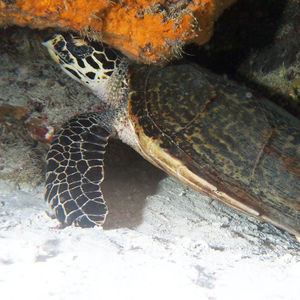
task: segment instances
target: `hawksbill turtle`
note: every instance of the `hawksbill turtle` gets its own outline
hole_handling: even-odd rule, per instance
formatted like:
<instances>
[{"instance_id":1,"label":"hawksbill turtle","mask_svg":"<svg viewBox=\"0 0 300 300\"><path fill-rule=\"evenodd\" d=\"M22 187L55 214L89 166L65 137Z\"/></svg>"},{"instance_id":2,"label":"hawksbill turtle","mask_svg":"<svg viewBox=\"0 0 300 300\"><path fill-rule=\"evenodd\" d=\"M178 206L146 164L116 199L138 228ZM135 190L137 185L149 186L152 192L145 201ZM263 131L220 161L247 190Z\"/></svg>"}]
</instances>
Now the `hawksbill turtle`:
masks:
<instances>
[{"instance_id":1,"label":"hawksbill turtle","mask_svg":"<svg viewBox=\"0 0 300 300\"><path fill-rule=\"evenodd\" d=\"M151 163L203 194L211 196L245 213L273 224L295 235L300 235L300 132L299 121L291 115L265 99L254 96L249 90L197 66L179 62L162 67L145 65L132 63L124 56L104 44L93 44L69 34L57 34L43 43L53 58L69 76L88 87L98 96L103 110L76 116L67 122L54 138L47 155L47 166L45 198L49 203L57 218L62 224L89 227L103 224L108 211L100 187L104 176L103 161L106 146L110 137L116 137L133 148Z\"/></svg>"}]
</instances>

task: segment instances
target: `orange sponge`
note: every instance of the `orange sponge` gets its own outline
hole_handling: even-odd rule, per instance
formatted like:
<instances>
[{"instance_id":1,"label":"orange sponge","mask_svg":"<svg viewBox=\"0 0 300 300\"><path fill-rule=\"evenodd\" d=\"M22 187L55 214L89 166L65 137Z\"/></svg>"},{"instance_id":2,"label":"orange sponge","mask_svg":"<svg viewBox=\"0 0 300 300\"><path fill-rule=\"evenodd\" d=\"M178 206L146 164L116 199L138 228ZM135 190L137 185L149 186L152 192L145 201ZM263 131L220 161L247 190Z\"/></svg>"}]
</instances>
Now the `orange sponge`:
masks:
<instances>
[{"instance_id":1,"label":"orange sponge","mask_svg":"<svg viewBox=\"0 0 300 300\"><path fill-rule=\"evenodd\" d=\"M182 46L186 43L194 42L202 44L208 41L212 34L214 22L226 7L230 6L236 0L196 0L192 1L184 0L173 1L165 0L124 0L116 2L110 0L0 0L0 25L25 25L35 28L43 29L49 27L59 28L61 30L70 30L79 31L84 35L96 40L105 42L122 51L131 58L145 62L156 62L166 58L171 58L180 52Z\"/></svg>"}]
</instances>

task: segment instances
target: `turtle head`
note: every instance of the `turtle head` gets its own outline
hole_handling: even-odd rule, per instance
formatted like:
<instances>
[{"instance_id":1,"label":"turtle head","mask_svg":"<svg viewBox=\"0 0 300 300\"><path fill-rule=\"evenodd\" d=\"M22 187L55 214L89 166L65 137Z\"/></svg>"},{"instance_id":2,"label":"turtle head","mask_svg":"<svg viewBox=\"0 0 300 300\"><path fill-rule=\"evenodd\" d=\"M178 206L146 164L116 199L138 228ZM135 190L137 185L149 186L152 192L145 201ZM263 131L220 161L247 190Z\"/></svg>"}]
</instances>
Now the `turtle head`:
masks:
<instances>
[{"instance_id":1,"label":"turtle head","mask_svg":"<svg viewBox=\"0 0 300 300\"><path fill-rule=\"evenodd\" d=\"M51 56L70 77L90 88L90 89L106 103L115 106L123 99L127 91L127 82L128 60L106 45L101 43L89 43L82 39L80 39L71 34L55 34L53 37L42 43L48 50Z\"/></svg>"}]
</instances>

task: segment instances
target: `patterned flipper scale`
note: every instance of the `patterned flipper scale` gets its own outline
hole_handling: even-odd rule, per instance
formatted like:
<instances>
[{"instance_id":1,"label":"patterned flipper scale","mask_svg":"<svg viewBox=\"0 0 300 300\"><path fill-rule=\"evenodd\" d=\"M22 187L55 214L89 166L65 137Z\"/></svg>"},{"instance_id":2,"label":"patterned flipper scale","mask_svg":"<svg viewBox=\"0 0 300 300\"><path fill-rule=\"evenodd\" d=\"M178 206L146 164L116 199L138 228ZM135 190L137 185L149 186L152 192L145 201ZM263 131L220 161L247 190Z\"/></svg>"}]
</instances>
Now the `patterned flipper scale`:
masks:
<instances>
[{"instance_id":1,"label":"patterned flipper scale","mask_svg":"<svg viewBox=\"0 0 300 300\"><path fill-rule=\"evenodd\" d=\"M77 116L68 121L58 133L55 137L52 143L47 156L46 190L45 195L45 199L53 210L57 218L62 224L69 225L73 223L77 226L84 227L90 227L103 224L107 213L107 208L100 187L104 176L103 161L105 150L110 134L107 130L98 125L95 114Z\"/></svg>"}]
</instances>

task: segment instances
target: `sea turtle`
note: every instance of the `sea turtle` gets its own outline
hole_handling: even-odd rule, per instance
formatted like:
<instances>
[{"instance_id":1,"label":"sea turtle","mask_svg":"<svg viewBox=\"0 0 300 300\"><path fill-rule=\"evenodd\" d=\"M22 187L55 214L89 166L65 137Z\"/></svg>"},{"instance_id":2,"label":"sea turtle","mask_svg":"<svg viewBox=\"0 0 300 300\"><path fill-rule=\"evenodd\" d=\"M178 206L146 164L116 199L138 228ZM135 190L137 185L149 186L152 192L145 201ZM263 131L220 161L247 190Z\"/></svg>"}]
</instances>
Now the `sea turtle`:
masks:
<instances>
[{"instance_id":1,"label":"sea turtle","mask_svg":"<svg viewBox=\"0 0 300 300\"><path fill-rule=\"evenodd\" d=\"M102 109L98 111L76 116L67 122L54 138L47 156L46 198L61 224L87 227L104 224L107 209L100 187L103 177L103 157L109 137L117 137L129 145L150 162L200 192L213 197L241 211L269 222L296 235L300 235L300 129L298 120L267 100L255 95L245 88L192 64L176 63L162 67L145 65L132 63L124 56L103 44L93 44L69 34L57 34L44 43L52 57L68 75L87 86L98 96Z\"/></svg>"}]
</instances>

